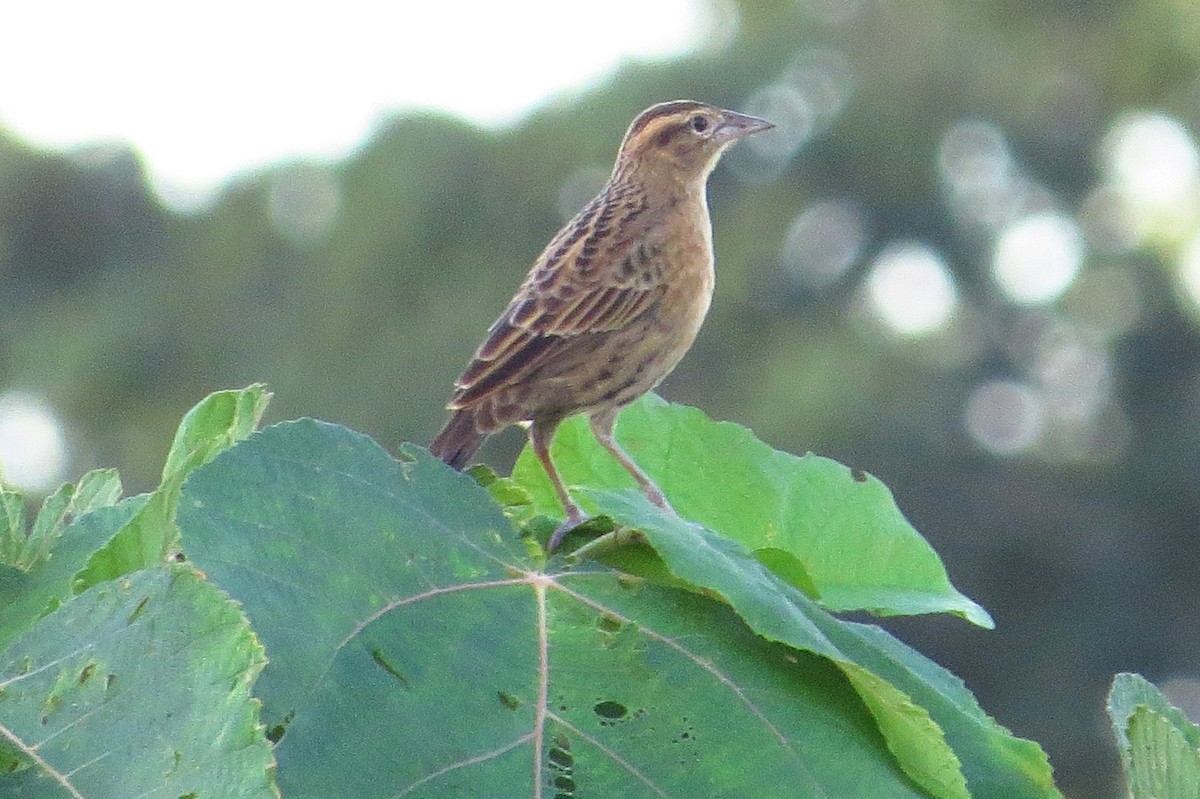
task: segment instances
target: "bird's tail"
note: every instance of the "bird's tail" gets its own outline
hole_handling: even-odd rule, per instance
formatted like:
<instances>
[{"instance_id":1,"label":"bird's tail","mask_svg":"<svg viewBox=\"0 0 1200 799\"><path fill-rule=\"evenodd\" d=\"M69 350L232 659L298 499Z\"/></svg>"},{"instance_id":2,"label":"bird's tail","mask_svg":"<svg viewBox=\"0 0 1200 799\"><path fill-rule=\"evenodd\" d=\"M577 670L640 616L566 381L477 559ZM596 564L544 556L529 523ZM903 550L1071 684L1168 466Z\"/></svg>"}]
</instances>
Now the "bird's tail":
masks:
<instances>
[{"instance_id":1,"label":"bird's tail","mask_svg":"<svg viewBox=\"0 0 1200 799\"><path fill-rule=\"evenodd\" d=\"M469 409L460 409L455 411L440 433L433 440L429 448L432 454L459 471L463 470L480 446L486 434L479 431L476 426L474 412Z\"/></svg>"}]
</instances>

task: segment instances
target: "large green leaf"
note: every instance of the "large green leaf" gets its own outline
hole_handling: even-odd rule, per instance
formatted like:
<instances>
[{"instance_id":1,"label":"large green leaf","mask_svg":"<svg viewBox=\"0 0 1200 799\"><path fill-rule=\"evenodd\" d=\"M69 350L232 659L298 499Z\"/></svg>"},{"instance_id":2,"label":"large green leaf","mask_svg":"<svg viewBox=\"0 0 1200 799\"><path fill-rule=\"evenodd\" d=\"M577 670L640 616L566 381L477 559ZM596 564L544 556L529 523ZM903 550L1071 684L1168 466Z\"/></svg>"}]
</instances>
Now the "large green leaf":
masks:
<instances>
[{"instance_id":1,"label":"large green leaf","mask_svg":"<svg viewBox=\"0 0 1200 799\"><path fill-rule=\"evenodd\" d=\"M414 447L398 463L363 435L322 423L303 421L277 425L251 437L193 474L184 488L178 518L187 555L243 604L271 659L256 689L278 736L279 781L288 796L426 797L507 795L846 797L962 796L962 778L929 710L835 637L840 637L908 679L915 672L857 626L837 620L746 557L762 581L743 586L763 607L781 610L773 642L753 633L723 601L631 577L599 564L542 563L538 547L521 542L485 490ZM981 790L975 799L1057 795L1010 763L999 763L1008 792ZM984 750L997 745L979 733L960 736ZM937 711L969 727L961 709Z\"/></svg>"},{"instance_id":2,"label":"large green leaf","mask_svg":"<svg viewBox=\"0 0 1200 799\"><path fill-rule=\"evenodd\" d=\"M271 778L272 756L258 721L258 704L250 697L250 687L264 662L262 651L237 607L189 569L160 567L96 586L71 600L0 650L0 742L20 754L20 766L15 772L0 775L0 797L118 799L216 796L248 799L278 797Z\"/></svg>"},{"instance_id":3,"label":"large green leaf","mask_svg":"<svg viewBox=\"0 0 1200 799\"><path fill-rule=\"evenodd\" d=\"M871 475L855 472L837 462L810 454L800 458L771 448L742 426L714 421L695 408L671 404L650 393L621 413L616 437L642 467L657 482L681 516L746 545L775 572L833 610L867 610L881 614L952 612L989 629L994 624L985 610L953 588L936 553L904 517L886 486ZM568 485L616 489L634 486L630 476L595 440L582 416L561 424L553 442L552 458ZM531 492L535 511L562 519L562 509L540 463L527 447L514 468L513 479Z\"/></svg>"},{"instance_id":4,"label":"large green leaf","mask_svg":"<svg viewBox=\"0 0 1200 799\"><path fill-rule=\"evenodd\" d=\"M1140 676L1133 674L1118 674L1114 679L1108 702L1108 711L1113 724L1131 796L1135 799L1192 799L1200 795L1200 730L1178 709L1170 705L1157 688Z\"/></svg>"},{"instance_id":5,"label":"large green leaf","mask_svg":"<svg viewBox=\"0 0 1200 799\"><path fill-rule=\"evenodd\" d=\"M587 491L595 507L621 524L642 531L674 577L724 598L760 636L831 658L843 670L877 720L893 752L912 778L938 796L965 796L968 787L972 796L1057 796L1046 755L1036 744L1016 738L989 718L956 678L877 628L838 621L759 562L744 546L651 505L640 492Z\"/></svg>"},{"instance_id":6,"label":"large green leaf","mask_svg":"<svg viewBox=\"0 0 1200 799\"><path fill-rule=\"evenodd\" d=\"M82 590L101 581L159 564L178 543L175 512L181 486L191 471L212 459L218 453L244 438L255 430L272 396L263 384L254 384L244 389L213 392L186 413L178 428L164 467L160 484L142 508L113 536L111 541L93 555L76 577L75 589Z\"/></svg>"}]
</instances>

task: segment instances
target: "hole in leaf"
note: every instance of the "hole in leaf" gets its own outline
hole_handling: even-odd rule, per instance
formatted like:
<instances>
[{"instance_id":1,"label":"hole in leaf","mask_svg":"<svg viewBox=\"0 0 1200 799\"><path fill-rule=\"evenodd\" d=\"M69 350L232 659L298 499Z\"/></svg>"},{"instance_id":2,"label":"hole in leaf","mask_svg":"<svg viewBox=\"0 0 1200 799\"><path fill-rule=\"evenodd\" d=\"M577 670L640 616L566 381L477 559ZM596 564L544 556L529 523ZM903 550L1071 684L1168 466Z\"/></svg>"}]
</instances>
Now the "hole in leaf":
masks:
<instances>
[{"instance_id":1,"label":"hole in leaf","mask_svg":"<svg viewBox=\"0 0 1200 799\"><path fill-rule=\"evenodd\" d=\"M411 689L411 685L402 672L389 661L385 657L381 649L375 647L371 652L373 661L384 670L387 674L404 687Z\"/></svg>"},{"instance_id":2,"label":"hole in leaf","mask_svg":"<svg viewBox=\"0 0 1200 799\"><path fill-rule=\"evenodd\" d=\"M276 745L284 736L290 724L294 717L294 710L288 713L279 724L274 725L267 730L265 734L269 742Z\"/></svg>"},{"instance_id":3,"label":"hole in leaf","mask_svg":"<svg viewBox=\"0 0 1200 799\"><path fill-rule=\"evenodd\" d=\"M514 711L520 706L521 701L515 697L503 691L498 691L497 694L502 705L505 709Z\"/></svg>"},{"instance_id":4,"label":"hole in leaf","mask_svg":"<svg viewBox=\"0 0 1200 799\"><path fill-rule=\"evenodd\" d=\"M570 752L570 741L563 733L555 733L548 754L548 762L554 773L551 785L554 790L554 799L572 799L575 795L576 783L573 776L573 758Z\"/></svg>"},{"instance_id":5,"label":"hole in leaf","mask_svg":"<svg viewBox=\"0 0 1200 799\"><path fill-rule=\"evenodd\" d=\"M570 752L570 743L566 736L560 733L554 736L553 743L548 753L548 758L550 765L556 769L565 773L569 773L573 768L573 757Z\"/></svg>"},{"instance_id":6,"label":"hole in leaf","mask_svg":"<svg viewBox=\"0 0 1200 799\"><path fill-rule=\"evenodd\" d=\"M868 481L868 478L865 472L857 468L853 468L851 471L853 480L857 482L864 483Z\"/></svg>"},{"instance_id":7,"label":"hole in leaf","mask_svg":"<svg viewBox=\"0 0 1200 799\"><path fill-rule=\"evenodd\" d=\"M628 711L627 707L619 703L611 701L602 701L594 706L593 711L604 721L618 721L628 715Z\"/></svg>"}]
</instances>

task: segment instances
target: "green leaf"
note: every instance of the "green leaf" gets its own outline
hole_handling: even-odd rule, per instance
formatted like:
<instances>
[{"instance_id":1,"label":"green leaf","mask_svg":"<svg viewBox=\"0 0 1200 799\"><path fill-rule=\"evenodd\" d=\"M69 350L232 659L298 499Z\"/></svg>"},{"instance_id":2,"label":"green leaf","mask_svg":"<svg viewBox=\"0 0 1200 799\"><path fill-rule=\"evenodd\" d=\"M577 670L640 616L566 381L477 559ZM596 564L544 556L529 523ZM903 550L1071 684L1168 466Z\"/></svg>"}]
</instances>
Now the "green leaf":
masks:
<instances>
[{"instance_id":1,"label":"green leaf","mask_svg":"<svg viewBox=\"0 0 1200 799\"><path fill-rule=\"evenodd\" d=\"M641 530L674 576L725 599L754 630L766 638L828 657L841 667L875 717L891 749L912 779L937 796L986 796L1058 796L1045 755L1036 744L1015 738L985 714L957 679L876 628L844 622L829 615L814 602L770 571L740 544L655 507L637 490L585 492L593 504L620 524Z\"/></svg>"},{"instance_id":2,"label":"green leaf","mask_svg":"<svg viewBox=\"0 0 1200 799\"><path fill-rule=\"evenodd\" d=\"M1178 727L1168 718L1143 706L1138 706L1130 718L1126 730L1130 743L1131 765L1127 775L1131 797L1135 799L1192 799L1200 795L1200 753L1188 743Z\"/></svg>"},{"instance_id":3,"label":"green leaf","mask_svg":"<svg viewBox=\"0 0 1200 799\"><path fill-rule=\"evenodd\" d=\"M509 478L498 475L489 467L477 463L466 472L480 485L486 488L494 501L499 505L507 517L519 526L531 520L533 499L529 491Z\"/></svg>"},{"instance_id":4,"label":"green leaf","mask_svg":"<svg viewBox=\"0 0 1200 799\"><path fill-rule=\"evenodd\" d=\"M22 493L8 487L0 480L0 563L20 569L26 560L26 552L28 545L27 536L25 499Z\"/></svg>"},{"instance_id":5,"label":"green leaf","mask_svg":"<svg viewBox=\"0 0 1200 799\"><path fill-rule=\"evenodd\" d=\"M1155 686L1137 674L1118 674L1114 679L1108 702L1108 712L1113 725L1131 795L1135 799L1190 799L1200 794L1200 728L1190 722L1182 712L1171 705Z\"/></svg>"},{"instance_id":6,"label":"green leaf","mask_svg":"<svg viewBox=\"0 0 1200 799\"><path fill-rule=\"evenodd\" d=\"M364 436L324 423L301 421L268 427L197 471L185 486L178 517L187 555L241 603L266 646L270 662L256 688L278 749L280 784L288 797L493 796L501 784L509 795L844 797L964 796L952 753L935 744L939 723L909 689L899 690L847 645L867 650L882 663L892 654L854 625L833 618L747 557L765 583L745 589L784 614L777 639L798 638L805 648L788 647L755 634L728 606L696 592L651 583L597 564L545 563L520 540L487 491L417 448L406 448L399 463ZM1057 796L1012 767L1000 776L1016 790L976 793L975 799ZM920 745L929 751L904 753L911 773L920 774L924 791L901 768L893 751Z\"/></svg>"},{"instance_id":7,"label":"green leaf","mask_svg":"<svg viewBox=\"0 0 1200 799\"><path fill-rule=\"evenodd\" d=\"M46 558L71 520L98 508L114 505L121 496L121 482L115 469L93 470L84 475L77 485L65 484L45 499L31 530L25 530L24 497L19 493L0 486L0 511L5 519L5 529L0 537L0 562L21 570L27 571Z\"/></svg>"},{"instance_id":8,"label":"green leaf","mask_svg":"<svg viewBox=\"0 0 1200 799\"><path fill-rule=\"evenodd\" d=\"M272 396L261 383L243 389L220 391L209 395L185 415L178 428L163 471L161 482L142 509L100 550L94 555L76 577L76 590L81 591L99 582L161 563L178 544L178 529L175 522L175 513L181 486L191 472L248 435L256 428Z\"/></svg>"},{"instance_id":9,"label":"green leaf","mask_svg":"<svg viewBox=\"0 0 1200 799\"><path fill-rule=\"evenodd\" d=\"M810 454L800 458L771 448L738 425L713 421L697 409L671 404L650 393L624 411L617 425L618 440L657 483L681 516L746 545L776 573L833 610L867 610L882 615L951 612L989 629L994 624L985 610L953 588L937 555L900 512L889 490L873 476L855 472L837 462ZM606 489L633 488L633 480L594 439L584 418L576 417L559 426L551 454L567 485ZM536 511L562 518L562 509L540 464L527 447L514 468L513 479L531 492Z\"/></svg>"},{"instance_id":10,"label":"green leaf","mask_svg":"<svg viewBox=\"0 0 1200 799\"><path fill-rule=\"evenodd\" d=\"M272 397L264 384L254 384L244 389L219 391L211 394L186 413L177 430L162 473L161 484L177 480L221 452L255 431Z\"/></svg>"},{"instance_id":11,"label":"green leaf","mask_svg":"<svg viewBox=\"0 0 1200 799\"><path fill-rule=\"evenodd\" d=\"M843 635L836 636L838 647L863 667L884 678L930 714L931 718L943 731L948 742L960 761L970 795L975 799L987 797L1062 797L1053 782L1053 774L1045 753L1036 743L1016 737L986 714L960 680L952 674L875 626L842 622Z\"/></svg>"},{"instance_id":12,"label":"green leaf","mask_svg":"<svg viewBox=\"0 0 1200 799\"><path fill-rule=\"evenodd\" d=\"M272 755L257 720L258 707L249 690L264 661L261 649L236 606L189 569L161 567L97 586L63 605L0 651L0 741L20 753L22 769L0 776L0 795L7 797L126 799L133 796L278 798L271 779Z\"/></svg>"},{"instance_id":13,"label":"green leaf","mask_svg":"<svg viewBox=\"0 0 1200 799\"><path fill-rule=\"evenodd\" d=\"M942 731L926 712L888 682L864 668L839 648L836 640L845 634L841 622L831 617L805 595L777 577L740 544L661 511L636 492L591 492L600 508L622 524L642 530L671 573L695 587L706 589L726 600L754 631L767 638L829 658L842 669L874 716L890 748L909 776L935 796L967 798L966 784L956 756L946 742Z\"/></svg>"},{"instance_id":14,"label":"green leaf","mask_svg":"<svg viewBox=\"0 0 1200 799\"><path fill-rule=\"evenodd\" d=\"M103 507L81 516L68 526L53 549L52 557L39 560L27 571L0 565L0 647L24 632L43 616L72 596L73 578L95 552L102 546L146 504L147 496L127 498L113 507Z\"/></svg>"},{"instance_id":15,"label":"green leaf","mask_svg":"<svg viewBox=\"0 0 1200 799\"><path fill-rule=\"evenodd\" d=\"M1170 704L1157 687L1139 675L1130 673L1120 673L1115 676L1108 698L1107 707L1119 748L1125 753L1130 744L1125 732L1129 720L1138 706L1144 706L1172 722L1192 748L1200 748L1200 730L1190 722L1184 713Z\"/></svg>"},{"instance_id":16,"label":"green leaf","mask_svg":"<svg viewBox=\"0 0 1200 799\"><path fill-rule=\"evenodd\" d=\"M72 517L76 518L100 508L113 506L120 500L123 489L118 472L114 469L98 469L86 473L75 486L67 513Z\"/></svg>"}]
</instances>

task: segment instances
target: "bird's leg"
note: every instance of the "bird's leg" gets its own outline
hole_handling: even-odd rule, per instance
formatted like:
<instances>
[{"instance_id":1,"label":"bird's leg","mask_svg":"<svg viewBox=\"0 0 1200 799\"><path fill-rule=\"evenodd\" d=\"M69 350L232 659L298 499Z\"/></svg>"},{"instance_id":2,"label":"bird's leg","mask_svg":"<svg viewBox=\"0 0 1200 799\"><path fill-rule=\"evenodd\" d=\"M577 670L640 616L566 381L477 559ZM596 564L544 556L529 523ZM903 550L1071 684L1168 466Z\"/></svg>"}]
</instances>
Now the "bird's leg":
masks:
<instances>
[{"instance_id":1,"label":"bird's leg","mask_svg":"<svg viewBox=\"0 0 1200 799\"><path fill-rule=\"evenodd\" d=\"M541 423L534 421L529 430L530 441L536 455L547 473L567 515L563 523L556 528L549 541L547 549L553 551L569 531L586 521L588 517L572 500L549 454L549 446L558 425L557 421L550 423Z\"/></svg>"},{"instance_id":2,"label":"bird's leg","mask_svg":"<svg viewBox=\"0 0 1200 799\"><path fill-rule=\"evenodd\" d=\"M614 431L617 409L606 410L598 412L590 417L590 426L598 442L629 472L645 495L652 503L665 510L675 513L661 490L640 468L614 439Z\"/></svg>"}]
</instances>

